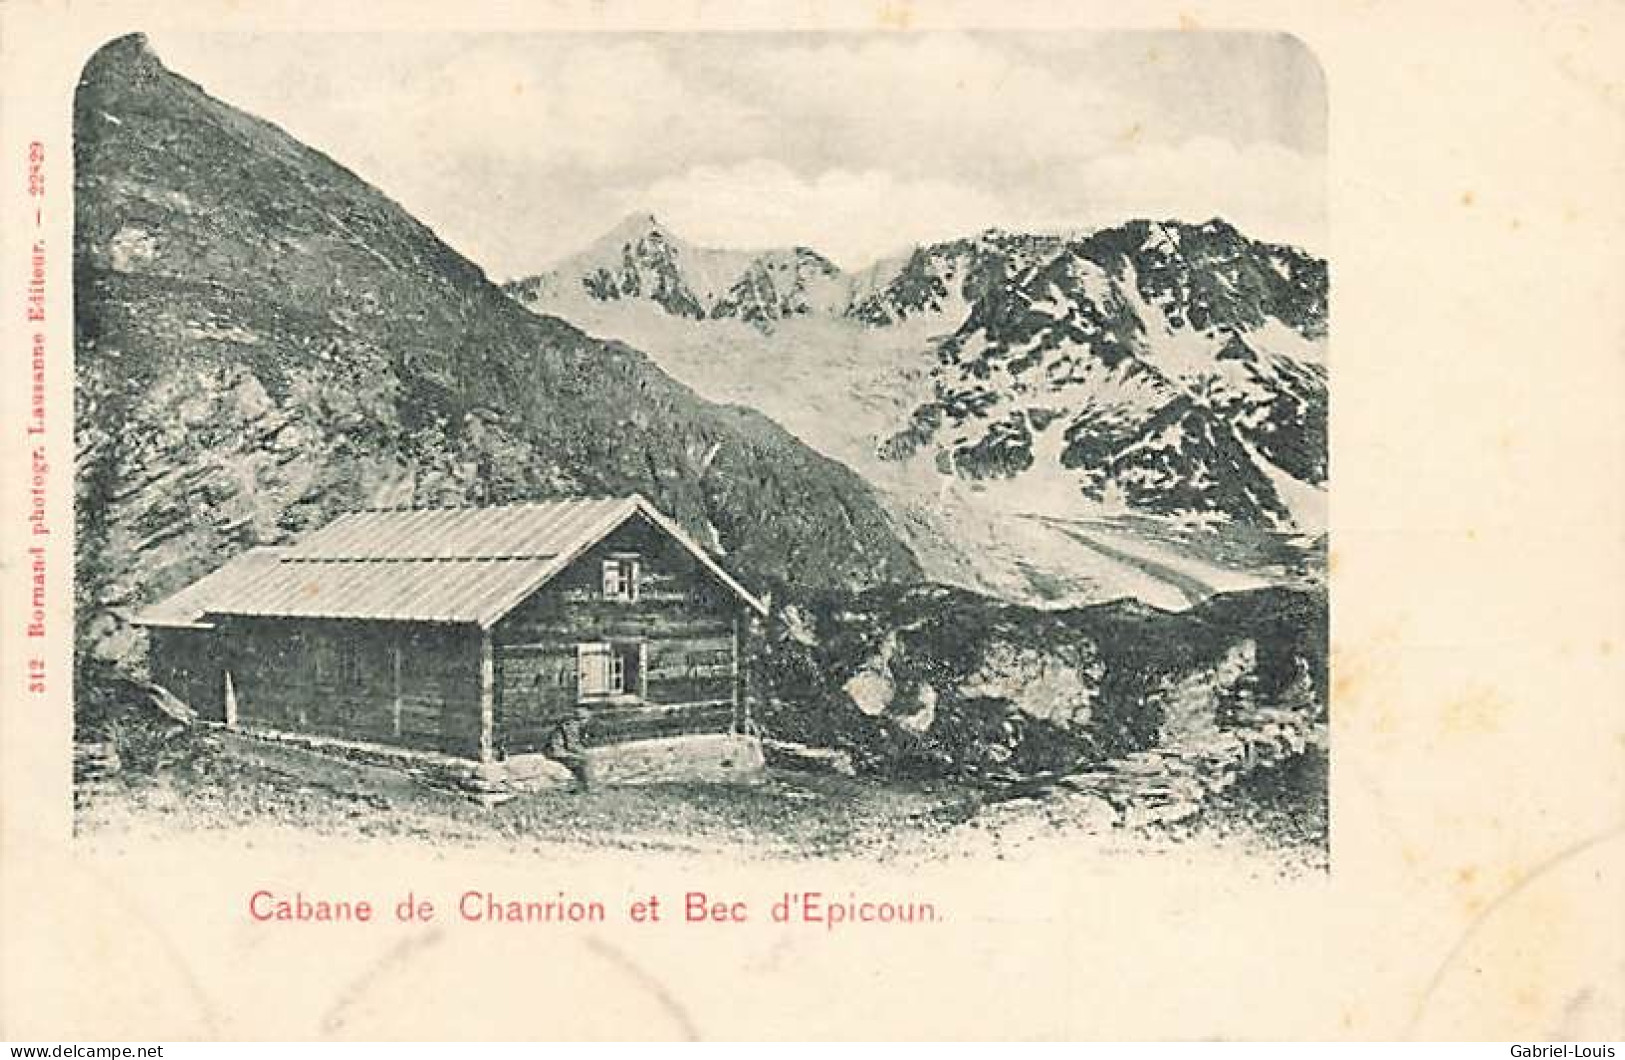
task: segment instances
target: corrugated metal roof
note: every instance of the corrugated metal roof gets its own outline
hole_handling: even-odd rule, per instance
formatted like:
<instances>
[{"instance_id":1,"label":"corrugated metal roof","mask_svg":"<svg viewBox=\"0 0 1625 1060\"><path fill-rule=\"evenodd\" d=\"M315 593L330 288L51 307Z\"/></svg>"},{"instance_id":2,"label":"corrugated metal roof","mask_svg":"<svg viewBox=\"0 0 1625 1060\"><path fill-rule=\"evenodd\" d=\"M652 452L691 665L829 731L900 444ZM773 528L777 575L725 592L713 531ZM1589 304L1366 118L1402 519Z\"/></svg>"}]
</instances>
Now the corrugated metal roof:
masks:
<instances>
[{"instance_id":1,"label":"corrugated metal roof","mask_svg":"<svg viewBox=\"0 0 1625 1060\"><path fill-rule=\"evenodd\" d=\"M223 566L195 581L168 597L142 610L133 620L136 625L148 626L210 628L199 621L206 612L211 601L229 595L239 586L262 576L275 567L285 548L261 546L252 548L229 561Z\"/></svg>"},{"instance_id":2,"label":"corrugated metal roof","mask_svg":"<svg viewBox=\"0 0 1625 1060\"><path fill-rule=\"evenodd\" d=\"M766 609L674 524L640 496L626 498L561 500L504 506L436 509L371 509L344 515L295 545L280 550L275 563L261 566L252 577L222 578L204 593L201 581L187 590L205 613L227 615L429 621L491 625L633 515L641 513L683 545L720 580L759 612Z\"/></svg>"},{"instance_id":3,"label":"corrugated metal roof","mask_svg":"<svg viewBox=\"0 0 1625 1060\"><path fill-rule=\"evenodd\" d=\"M541 581L552 560L546 557L531 559L409 559L394 561L345 560L325 561L282 561L260 581L218 598L209 610L214 614L486 623L494 601L507 596L513 587Z\"/></svg>"},{"instance_id":4,"label":"corrugated metal roof","mask_svg":"<svg viewBox=\"0 0 1625 1060\"><path fill-rule=\"evenodd\" d=\"M610 498L551 501L500 506L429 509L370 509L343 515L293 546L286 556L296 560L346 560L529 559L559 555L607 519L619 520L634 511L636 498Z\"/></svg>"}]
</instances>

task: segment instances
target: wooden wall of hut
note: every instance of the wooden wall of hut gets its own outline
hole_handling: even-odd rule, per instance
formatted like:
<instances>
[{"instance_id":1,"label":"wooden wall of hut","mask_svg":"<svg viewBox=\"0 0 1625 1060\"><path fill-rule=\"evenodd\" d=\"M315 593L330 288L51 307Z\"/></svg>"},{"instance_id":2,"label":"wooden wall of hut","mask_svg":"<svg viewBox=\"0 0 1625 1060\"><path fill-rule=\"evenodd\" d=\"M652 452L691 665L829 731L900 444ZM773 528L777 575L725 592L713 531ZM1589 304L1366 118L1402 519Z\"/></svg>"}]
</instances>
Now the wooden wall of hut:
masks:
<instances>
[{"instance_id":1,"label":"wooden wall of hut","mask_svg":"<svg viewBox=\"0 0 1625 1060\"><path fill-rule=\"evenodd\" d=\"M213 629L154 627L147 630L149 674L151 680L187 704L205 721L225 722L224 673L217 634Z\"/></svg>"},{"instance_id":2,"label":"wooden wall of hut","mask_svg":"<svg viewBox=\"0 0 1625 1060\"><path fill-rule=\"evenodd\" d=\"M586 745L681 733L726 732L736 721L737 621L739 604L683 548L641 520L634 520L601 542L503 620L493 630L496 671L495 729L498 752L554 751L563 724L584 714L581 732ZM584 642L645 643L642 696L580 701L576 645ZM636 602L604 599L601 564L616 555L636 554L639 564L639 590Z\"/></svg>"},{"instance_id":3,"label":"wooden wall of hut","mask_svg":"<svg viewBox=\"0 0 1625 1060\"><path fill-rule=\"evenodd\" d=\"M224 663L232 675L240 725L374 742L478 758L481 726L479 632L470 626L309 619L235 618L220 623Z\"/></svg>"}]
</instances>

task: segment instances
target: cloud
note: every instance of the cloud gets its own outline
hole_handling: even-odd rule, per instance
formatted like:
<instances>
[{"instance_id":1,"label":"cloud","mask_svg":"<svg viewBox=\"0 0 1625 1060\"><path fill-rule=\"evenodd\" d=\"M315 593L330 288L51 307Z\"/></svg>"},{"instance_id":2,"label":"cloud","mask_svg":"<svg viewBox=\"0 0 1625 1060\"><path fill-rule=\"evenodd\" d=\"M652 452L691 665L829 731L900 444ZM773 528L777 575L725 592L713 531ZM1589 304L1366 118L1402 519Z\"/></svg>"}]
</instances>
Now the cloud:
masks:
<instances>
[{"instance_id":1,"label":"cloud","mask_svg":"<svg viewBox=\"0 0 1625 1060\"><path fill-rule=\"evenodd\" d=\"M582 247L632 210L652 210L692 240L730 246L811 245L852 266L918 242L999 227L1061 229L1116 223L1133 216L1228 217L1251 234L1314 245L1321 239L1324 172L1317 133L1324 115L1310 60L1266 36L1230 35L1223 44L1198 35L1075 34L1037 38L994 34L438 35L161 35L155 44L168 63L221 97L277 122L370 180L497 276L527 272Z\"/></svg>"},{"instance_id":2,"label":"cloud","mask_svg":"<svg viewBox=\"0 0 1625 1060\"><path fill-rule=\"evenodd\" d=\"M1002 174L1083 159L1101 151L1119 132L1151 120L1141 110L1078 71L1066 78L1044 66L1026 61L1019 49L964 35L930 35L911 38L840 39L817 44L767 47L745 54L732 76L770 111L793 116L794 139L785 144L787 156L806 164L882 167L905 173Z\"/></svg>"},{"instance_id":3,"label":"cloud","mask_svg":"<svg viewBox=\"0 0 1625 1060\"><path fill-rule=\"evenodd\" d=\"M1295 244L1323 253L1325 241L1325 169L1323 159L1269 143L1239 146L1213 137L1198 137L1176 144L1155 146L1094 158L1077 173L1080 201L1056 203L1061 208L1088 214L1092 224L1110 223L1130 217L1173 217L1195 221L1221 215L1252 237Z\"/></svg>"},{"instance_id":4,"label":"cloud","mask_svg":"<svg viewBox=\"0 0 1625 1060\"><path fill-rule=\"evenodd\" d=\"M628 211L647 208L688 239L710 246L753 248L804 245L818 249L845 267L862 267L877 257L922 242L947 238L985 227L987 218L1003 207L998 198L979 188L944 178L904 179L883 170L830 169L805 178L777 161L760 159L730 166L699 166L641 188L623 190L619 199Z\"/></svg>"},{"instance_id":5,"label":"cloud","mask_svg":"<svg viewBox=\"0 0 1625 1060\"><path fill-rule=\"evenodd\" d=\"M457 54L424 77L388 86L384 95L344 103L357 124L386 114L417 151L427 146L529 164L538 173L574 168L599 175L663 171L681 159L747 157L767 129L768 121L758 108L684 78L658 46L645 40L576 42L547 39L528 51L507 40Z\"/></svg>"},{"instance_id":6,"label":"cloud","mask_svg":"<svg viewBox=\"0 0 1625 1060\"><path fill-rule=\"evenodd\" d=\"M945 176L908 178L880 169L830 169L803 177L778 161L759 159L730 166L699 166L649 184L619 189L613 197L615 216L647 208L688 239L702 244L738 248L811 245L847 268L861 267L913 245L965 235L996 226L1013 230L1065 231L1117 224L1135 217L1200 221L1220 215L1256 238L1324 250L1323 164L1276 145L1235 146L1212 138L1197 139L1104 155L1053 171L1036 180L997 187Z\"/></svg>"}]
</instances>

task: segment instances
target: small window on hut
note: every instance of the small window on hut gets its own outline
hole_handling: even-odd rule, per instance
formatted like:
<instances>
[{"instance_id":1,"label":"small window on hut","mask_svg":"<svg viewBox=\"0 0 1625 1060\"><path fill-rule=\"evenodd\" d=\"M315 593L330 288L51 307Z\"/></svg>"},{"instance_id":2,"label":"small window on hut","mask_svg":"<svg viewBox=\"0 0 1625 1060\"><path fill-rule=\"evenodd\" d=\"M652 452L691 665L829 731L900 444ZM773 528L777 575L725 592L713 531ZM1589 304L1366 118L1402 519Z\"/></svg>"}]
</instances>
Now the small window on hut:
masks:
<instances>
[{"instance_id":1,"label":"small window on hut","mask_svg":"<svg viewBox=\"0 0 1625 1060\"><path fill-rule=\"evenodd\" d=\"M636 556L621 555L611 557L603 561L602 572L602 591L605 599L633 602L638 600L639 563Z\"/></svg>"},{"instance_id":2,"label":"small window on hut","mask_svg":"<svg viewBox=\"0 0 1625 1060\"><path fill-rule=\"evenodd\" d=\"M578 644L578 690L581 698L642 695L642 677L644 670L644 646L640 643L609 643L600 642Z\"/></svg>"}]
</instances>

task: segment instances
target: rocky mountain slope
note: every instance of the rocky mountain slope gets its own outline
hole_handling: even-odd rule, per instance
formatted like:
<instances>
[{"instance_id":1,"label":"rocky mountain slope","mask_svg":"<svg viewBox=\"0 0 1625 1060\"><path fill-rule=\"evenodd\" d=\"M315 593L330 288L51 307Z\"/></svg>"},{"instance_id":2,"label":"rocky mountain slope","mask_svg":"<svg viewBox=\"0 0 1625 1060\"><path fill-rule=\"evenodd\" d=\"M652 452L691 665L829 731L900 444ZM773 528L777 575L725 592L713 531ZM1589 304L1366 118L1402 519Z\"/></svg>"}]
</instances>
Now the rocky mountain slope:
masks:
<instances>
[{"instance_id":1,"label":"rocky mountain slope","mask_svg":"<svg viewBox=\"0 0 1625 1060\"><path fill-rule=\"evenodd\" d=\"M993 229L978 235L916 248L905 256L883 260L853 277L851 294L842 315L870 326L883 327L922 317L948 318L950 324L959 321L979 299L1008 281L1010 277L1054 254L1065 242L1060 236L1009 233Z\"/></svg>"},{"instance_id":2,"label":"rocky mountain slope","mask_svg":"<svg viewBox=\"0 0 1625 1060\"><path fill-rule=\"evenodd\" d=\"M864 481L752 411L709 404L626 345L593 338L564 322L524 312L469 262L373 187L269 124L221 103L164 67L137 35L108 44L86 64L75 102L78 593L81 647L102 657L129 658L135 641L122 616L255 544L289 540L358 504L491 502L559 494L644 492L755 586L860 587L919 573ZM662 295L679 307L694 293L668 286Z\"/></svg>"},{"instance_id":3,"label":"rocky mountain slope","mask_svg":"<svg viewBox=\"0 0 1625 1060\"><path fill-rule=\"evenodd\" d=\"M783 318L838 310L846 297L846 280L837 267L824 256L804 247L756 252L712 249L695 245L670 232L652 214L631 215L589 247L546 272L507 283L504 288L522 304L545 311L557 300L584 296L600 302L641 301L652 303L673 316L691 319L736 319L765 328Z\"/></svg>"},{"instance_id":4,"label":"rocky mountain slope","mask_svg":"<svg viewBox=\"0 0 1625 1060\"><path fill-rule=\"evenodd\" d=\"M934 395L888 445L890 455L907 456L928 445L946 471L975 479L1059 474L1092 500L1144 512L1213 518L1269 528L1319 529L1323 524L1315 495L1326 481L1327 378L1320 346L1327 330L1325 264L1293 248L1257 243L1217 219L1202 225L1137 221L1069 242L1045 260L979 287L964 322L935 348Z\"/></svg>"}]
</instances>

